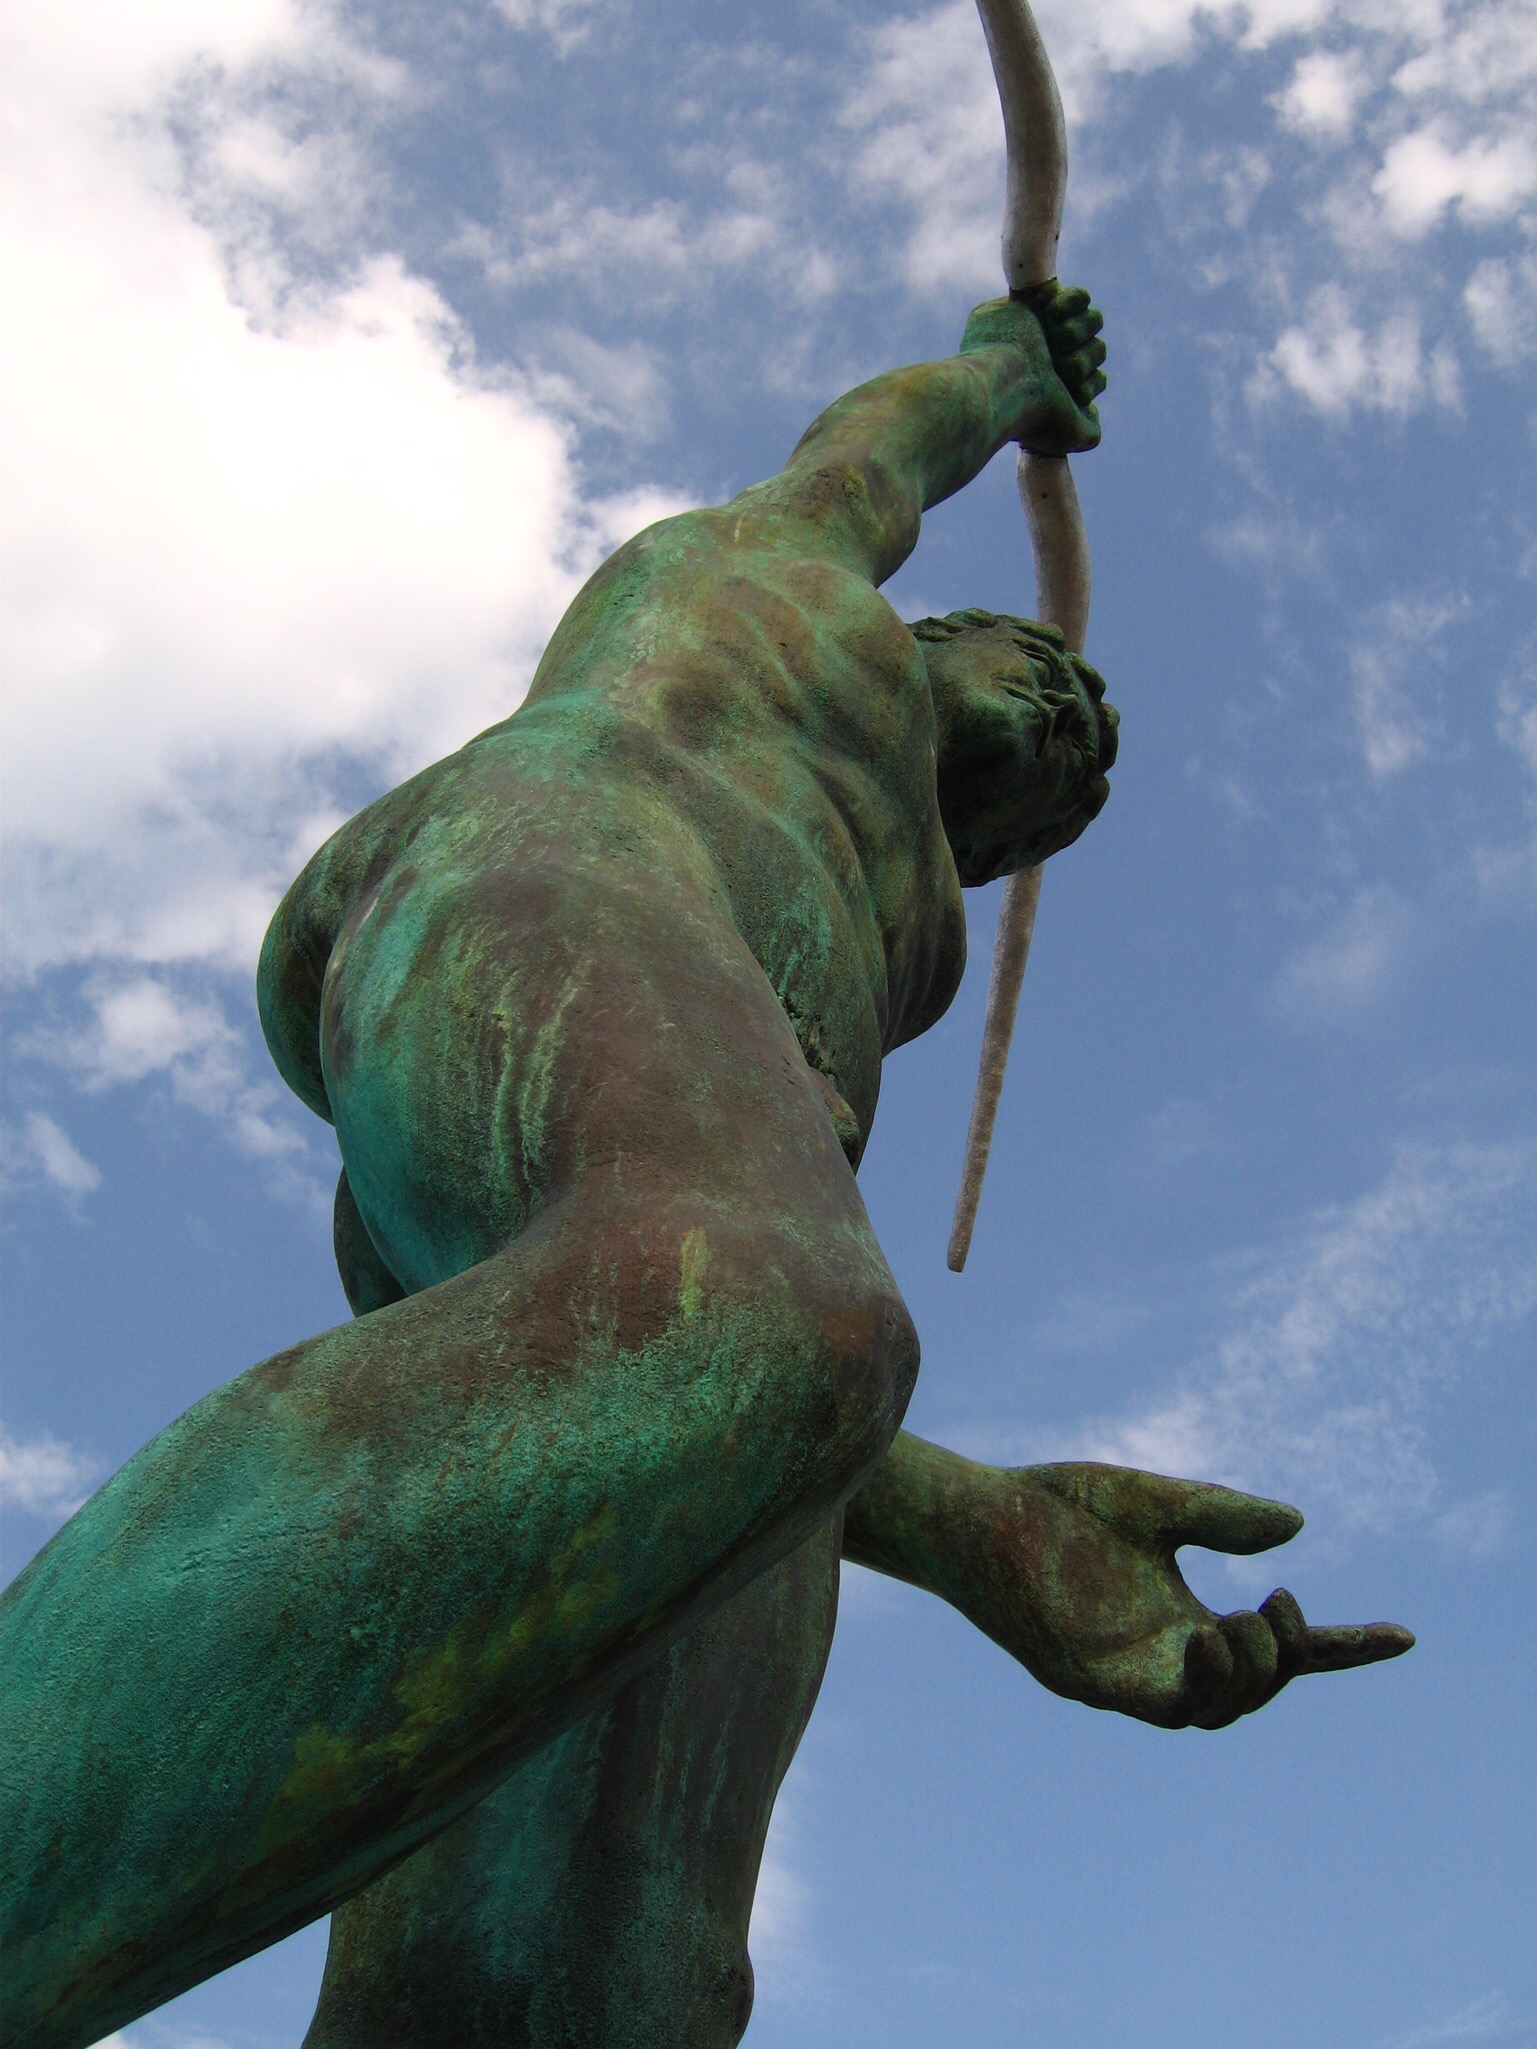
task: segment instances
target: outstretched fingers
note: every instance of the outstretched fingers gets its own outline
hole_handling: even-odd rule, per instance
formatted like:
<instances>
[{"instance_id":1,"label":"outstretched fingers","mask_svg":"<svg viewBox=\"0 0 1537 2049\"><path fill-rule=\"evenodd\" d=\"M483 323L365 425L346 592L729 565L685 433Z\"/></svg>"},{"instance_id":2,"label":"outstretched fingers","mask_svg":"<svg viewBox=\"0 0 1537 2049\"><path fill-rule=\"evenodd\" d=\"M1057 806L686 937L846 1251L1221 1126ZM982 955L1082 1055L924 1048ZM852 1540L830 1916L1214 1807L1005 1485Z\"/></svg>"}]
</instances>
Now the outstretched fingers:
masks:
<instances>
[{"instance_id":1,"label":"outstretched fingers","mask_svg":"<svg viewBox=\"0 0 1537 2049\"><path fill-rule=\"evenodd\" d=\"M1183 1672L1189 1722L1204 1729L1221 1728L1270 1701L1291 1679L1304 1673L1346 1670L1401 1655L1415 1644L1414 1635L1402 1626L1384 1623L1324 1628L1310 1628L1294 1596L1279 1588L1254 1612L1242 1611L1196 1626L1187 1642Z\"/></svg>"},{"instance_id":2,"label":"outstretched fingers","mask_svg":"<svg viewBox=\"0 0 1537 2049\"><path fill-rule=\"evenodd\" d=\"M1310 1657L1304 1669L1310 1671L1335 1671L1349 1669L1399 1656L1413 1647L1416 1640L1412 1632L1400 1625L1376 1623L1367 1625L1316 1628L1309 1631Z\"/></svg>"},{"instance_id":3,"label":"outstretched fingers","mask_svg":"<svg viewBox=\"0 0 1537 2049\"><path fill-rule=\"evenodd\" d=\"M1399 1656L1415 1646L1414 1633L1399 1625L1386 1623L1325 1627L1309 1627L1295 1598L1286 1589L1278 1589L1263 1603L1259 1612L1272 1628L1280 1648L1281 1683L1302 1673L1345 1670Z\"/></svg>"}]
</instances>

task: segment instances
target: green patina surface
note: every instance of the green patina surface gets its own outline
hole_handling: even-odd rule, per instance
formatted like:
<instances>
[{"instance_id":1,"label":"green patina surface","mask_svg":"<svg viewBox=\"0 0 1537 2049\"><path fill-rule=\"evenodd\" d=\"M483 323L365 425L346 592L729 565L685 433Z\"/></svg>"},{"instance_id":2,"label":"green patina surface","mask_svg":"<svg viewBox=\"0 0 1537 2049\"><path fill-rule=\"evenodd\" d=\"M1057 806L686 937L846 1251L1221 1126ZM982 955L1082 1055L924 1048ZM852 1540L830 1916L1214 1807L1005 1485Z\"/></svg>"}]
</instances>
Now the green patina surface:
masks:
<instances>
[{"instance_id":1,"label":"green patina surface","mask_svg":"<svg viewBox=\"0 0 1537 2049\"><path fill-rule=\"evenodd\" d=\"M828 409L775 479L638 535L593 577L562 620L519 712L364 811L320 850L276 914L261 963L262 1021L283 1076L338 1132L337 1257L357 1319L249 1370L163 1431L67 1524L0 1602L6 2041L19 2049L76 2049L341 1902L313 2044L732 2044L751 2004L745 1929L769 1810L816 1691L832 1623L841 1532L848 1553L944 1595L1059 1691L1166 1723L1230 1720L1307 1664L1383 1655L1385 1639L1327 1643L1284 1606L1218 1623L1185 1592L1172 1561L1179 1540L1252 1548L1290 1534L1292 1511L1104 1468L1000 1475L898 1434L918 1350L851 1173L876 1108L882 1056L943 1013L963 971L962 887L1042 858L1080 833L1104 801L1116 730L1097 678L1044 629L973 613L909 630L878 593L917 540L920 517L1014 439L1061 451L1097 440L1098 322L1081 293L979 308L958 357L880 377Z\"/></svg>"}]
</instances>

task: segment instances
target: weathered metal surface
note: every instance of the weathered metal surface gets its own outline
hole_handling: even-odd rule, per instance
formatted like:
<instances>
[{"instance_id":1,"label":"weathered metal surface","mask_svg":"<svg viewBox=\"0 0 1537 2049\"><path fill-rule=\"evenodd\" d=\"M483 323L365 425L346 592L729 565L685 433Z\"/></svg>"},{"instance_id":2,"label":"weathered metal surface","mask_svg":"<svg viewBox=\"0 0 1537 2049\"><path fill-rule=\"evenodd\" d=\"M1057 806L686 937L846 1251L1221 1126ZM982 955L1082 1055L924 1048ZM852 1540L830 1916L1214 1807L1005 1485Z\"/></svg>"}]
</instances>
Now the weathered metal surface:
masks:
<instances>
[{"instance_id":1,"label":"weathered metal surface","mask_svg":"<svg viewBox=\"0 0 1537 2049\"><path fill-rule=\"evenodd\" d=\"M75 2049L333 1906L384 1873L820 1528L878 1464L898 1425L917 1366L916 1337L866 1220L847 1155L874 1115L882 1053L934 1022L961 974L964 924L934 766L941 719L923 650L876 590L915 544L922 509L960 488L1008 441L1080 447L1093 430L1052 366L1056 315L998 301L972 319L961 356L892 373L837 402L809 431L784 473L721 508L666 521L621 549L574 601L518 714L366 811L322 850L280 909L263 959L263 1018L284 1075L336 1127L359 1222L404 1296L265 1362L203 1400L141 1452L53 1538L1 1604L6 2039L18 2049ZM1043 729L1036 664L981 634L974 664L946 650L947 731L991 734L1021 853L1050 838L1099 775L1091 705Z\"/></svg>"},{"instance_id":2,"label":"weathered metal surface","mask_svg":"<svg viewBox=\"0 0 1537 2049\"><path fill-rule=\"evenodd\" d=\"M707 1618L635 1679L522 1766L477 1808L335 1914L322 1994L305 2049L512 2049L512 2045L592 2045L592 2049L719 2049L740 2039L754 1996L747 1928L773 1801L811 1710L831 1642L838 1572L837 1533L832 1523Z\"/></svg>"},{"instance_id":3,"label":"weathered metal surface","mask_svg":"<svg viewBox=\"0 0 1537 2049\"><path fill-rule=\"evenodd\" d=\"M811 428L785 472L721 508L663 523L620 550L574 601L518 714L362 813L321 850L279 909L262 959L262 1013L278 1066L341 1140L335 1250L357 1320L256 1366L166 1429L74 1517L0 1599L3 2038L16 2049L77 2049L333 1906L339 1912L311 2049L729 2048L751 2002L746 1925L769 1809L818 1687L833 1615L840 1516L848 1554L943 1594L1057 1690L1157 1722L1218 1724L1264 1700L1292 1671L1357 1664L1405 1647L1403 1631L1309 1632L1288 1595L1256 1614L1217 1619L1192 1600L1172 1562L1177 1540L1249 1549L1290 1534L1294 1510L1106 1467L998 1473L896 1433L917 1366L917 1341L861 1206L853 1174L877 1101L882 1054L941 1015L964 965L960 887L1035 861L1082 830L1104 801L1116 730L1097 678L1041 627L973 612L905 628L876 590L916 542L920 514L1017 437L1084 446L1095 427L1057 373L1090 328L1081 298L978 308L958 358L894 373L842 399Z\"/></svg>"}]
</instances>

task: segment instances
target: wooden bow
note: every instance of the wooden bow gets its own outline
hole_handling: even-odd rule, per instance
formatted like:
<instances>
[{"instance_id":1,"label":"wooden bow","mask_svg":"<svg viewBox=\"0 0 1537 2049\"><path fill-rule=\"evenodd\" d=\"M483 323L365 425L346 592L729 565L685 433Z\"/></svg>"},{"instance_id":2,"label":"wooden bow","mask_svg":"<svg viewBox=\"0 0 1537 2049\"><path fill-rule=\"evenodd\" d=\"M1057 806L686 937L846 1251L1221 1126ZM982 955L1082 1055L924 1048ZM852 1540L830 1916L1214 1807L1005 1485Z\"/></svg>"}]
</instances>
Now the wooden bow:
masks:
<instances>
[{"instance_id":1,"label":"wooden bow","mask_svg":"<svg viewBox=\"0 0 1537 2049\"><path fill-rule=\"evenodd\" d=\"M1054 279L1068 164L1064 113L1054 74L1028 0L977 0L1003 111L1007 157L1007 183L1002 241L1003 268L1011 293ZM978 1075L948 1253L950 1270L963 1270L975 1224L1040 892L1042 868L1038 865L1007 878L1001 902ZM1020 451L1017 481L1031 536L1036 575L1036 617L1061 629L1070 651L1083 651L1091 588L1090 551L1068 460Z\"/></svg>"}]
</instances>

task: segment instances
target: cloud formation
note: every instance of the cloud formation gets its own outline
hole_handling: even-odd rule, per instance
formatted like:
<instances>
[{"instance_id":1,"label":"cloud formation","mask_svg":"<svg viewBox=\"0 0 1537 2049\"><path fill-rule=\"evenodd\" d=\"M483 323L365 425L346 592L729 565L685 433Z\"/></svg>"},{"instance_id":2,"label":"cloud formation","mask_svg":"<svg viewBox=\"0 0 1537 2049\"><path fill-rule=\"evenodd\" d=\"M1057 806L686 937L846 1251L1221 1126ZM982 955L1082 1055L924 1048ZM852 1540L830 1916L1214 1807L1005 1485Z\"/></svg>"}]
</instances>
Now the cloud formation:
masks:
<instances>
[{"instance_id":1,"label":"cloud formation","mask_svg":"<svg viewBox=\"0 0 1537 2049\"><path fill-rule=\"evenodd\" d=\"M1443 2045L1480 2042L1494 2044L1527 2038L1527 2029L1513 2017L1507 2000L1502 1993L1491 1992L1477 1998L1454 2013L1425 2021L1408 2031L1380 2041L1373 2049L1443 2049Z\"/></svg>"},{"instance_id":2,"label":"cloud formation","mask_svg":"<svg viewBox=\"0 0 1537 2049\"><path fill-rule=\"evenodd\" d=\"M1220 1482L1307 1504L1310 1521L1334 1544L1439 1515L1438 1535L1449 1548L1484 1556L1503 1539L1502 1502L1445 1503L1434 1451L1438 1413L1483 1349L1532 1317L1537 1308L1537 1274L1529 1252L1537 1229L1537 1145L1406 1147L1377 1186L1350 1203L1322 1211L1287 1243L1255 1259L1240 1283L1217 1282L1216 1335L1190 1368L1119 1415L1105 1415L1064 1437L1011 1441L1007 1456L1090 1458ZM976 1439L979 1451L998 1457L998 1443Z\"/></svg>"},{"instance_id":3,"label":"cloud formation","mask_svg":"<svg viewBox=\"0 0 1537 2049\"><path fill-rule=\"evenodd\" d=\"M38 1178L72 1205L101 1186L101 1170L83 1155L70 1137L54 1118L39 1110L26 1113L17 1129L5 1132L4 1185L13 1189Z\"/></svg>"},{"instance_id":4,"label":"cloud formation","mask_svg":"<svg viewBox=\"0 0 1537 2049\"><path fill-rule=\"evenodd\" d=\"M445 280L472 274L508 307L555 279L668 317L751 288L764 381L792 382L834 294L906 282L909 298L993 288L1001 144L996 103L971 0L949 0L856 37L808 82L780 52L769 131L739 120L709 144L690 125L693 87L729 75L727 102L764 53L692 45L671 84L669 177L635 195L600 150L574 175L507 160L489 220L458 217L451 249L432 278L410 256L379 138L436 87L367 42L361 16L267 0L196 12L159 0L125 18L97 0L24 1L15 12L16 163L30 167L5 229L8 449L26 485L0 543L12 617L7 800L10 970L25 978L72 973L90 988L70 1045L74 1073L104 992L149 974L195 1009L248 970L275 897L309 852L358 801L511 708L576 582L619 537L681 501L648 485L606 500L585 485L580 435L619 432L634 444L668 425L672 368L658 344L537 314L497 353L475 339ZM1537 61L1528 9L1487 0L1451 12L1428 0L1386 18L1364 0L1280 0L1210 12L1187 0L1048 1L1042 19L1077 127L1079 223L1128 203L1168 222L1216 208L1211 267L1246 283L1249 389L1261 415L1301 405L1332 421L1458 407L1470 370L1514 366L1537 344L1528 145L1516 113ZM1118 156L1123 93L1171 66L1193 66L1214 40L1253 87L1256 127L1245 147ZM1365 647L1350 670L1373 776L1390 776L1426 750L1426 729L1386 658ZM500 11L534 46L556 42L565 76L602 56L584 5L508 0ZM184 1050L174 1069L185 1100L195 1062Z\"/></svg>"},{"instance_id":5,"label":"cloud formation","mask_svg":"<svg viewBox=\"0 0 1537 2049\"><path fill-rule=\"evenodd\" d=\"M201 961L247 967L280 880L336 820L338 763L392 778L451 746L516 703L547 632L587 568L648 503L600 506L583 501L569 426L509 371L486 369L442 295L392 254L375 255L323 289L287 270L278 246L221 242L218 194L258 192L312 215L352 203L344 150L291 141L241 112L228 78L240 64L337 67L340 30L276 3L192 13L161 0L115 31L91 0L23 8L13 92L30 172L6 228L6 438L15 479L3 564L11 601L7 811L14 885L10 963L24 975L80 960ZM168 136L172 105L206 74L199 190L188 195Z\"/></svg>"},{"instance_id":6,"label":"cloud formation","mask_svg":"<svg viewBox=\"0 0 1537 2049\"><path fill-rule=\"evenodd\" d=\"M1098 0L1072 7L1045 0L1038 10L1082 161L1070 194L1069 230L1118 200L1160 213L1212 282L1245 281L1257 345L1249 390L1256 403L1296 402L1339 421L1362 409L1402 416L1429 407L1456 407L1469 332L1442 314L1445 267L1459 275L1472 336L1500 363L1520 355L1533 322L1529 242L1537 227L1537 147L1531 139L1537 20L1522 0L1473 0L1456 10L1433 0L1389 12L1362 0L1262 0L1213 8L1188 0ZM864 188L907 209L902 275L914 290L984 289L994 279L1001 123L971 0L945 3L871 31L863 74L844 105ZM1118 150L1119 95L1154 73L1191 64L1215 39L1256 76L1279 52L1294 52L1286 85L1257 102L1248 142L1192 152L1176 147L1134 163ZM1212 208L1247 235L1244 247L1207 233Z\"/></svg>"},{"instance_id":7,"label":"cloud formation","mask_svg":"<svg viewBox=\"0 0 1537 2049\"><path fill-rule=\"evenodd\" d=\"M99 977L87 983L83 994L87 1023L42 1035L38 1049L45 1058L67 1070L76 1087L89 1092L153 1079L166 1084L173 1100L214 1120L241 1152L277 1171L275 1180L289 1192L329 1201L329 1193L302 1170L313 1125L272 1078L250 1078L246 1042L215 997L191 992L162 977L140 974L127 978Z\"/></svg>"},{"instance_id":8,"label":"cloud formation","mask_svg":"<svg viewBox=\"0 0 1537 2049\"><path fill-rule=\"evenodd\" d=\"M105 1471L101 1463L76 1447L47 1433L21 1440L6 1432L0 1432L0 1504L50 1522L61 1522L76 1511Z\"/></svg>"},{"instance_id":9,"label":"cloud formation","mask_svg":"<svg viewBox=\"0 0 1537 2049\"><path fill-rule=\"evenodd\" d=\"M1394 987L1419 937L1414 912L1392 888L1379 884L1357 888L1340 911L1288 957L1275 981L1273 997L1280 1012L1294 1023L1329 1026L1358 1019Z\"/></svg>"},{"instance_id":10,"label":"cloud formation","mask_svg":"<svg viewBox=\"0 0 1537 2049\"><path fill-rule=\"evenodd\" d=\"M804 1872L800 1789L805 1785L806 1767L802 1761L790 1774L775 1803L752 1905L748 1947L757 1980L758 2001L795 2010L814 2002L825 1989L825 1967L818 1948L815 1890Z\"/></svg>"}]
</instances>

